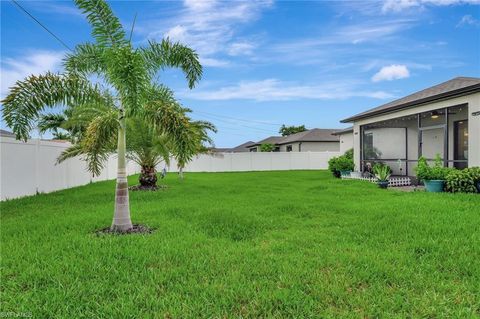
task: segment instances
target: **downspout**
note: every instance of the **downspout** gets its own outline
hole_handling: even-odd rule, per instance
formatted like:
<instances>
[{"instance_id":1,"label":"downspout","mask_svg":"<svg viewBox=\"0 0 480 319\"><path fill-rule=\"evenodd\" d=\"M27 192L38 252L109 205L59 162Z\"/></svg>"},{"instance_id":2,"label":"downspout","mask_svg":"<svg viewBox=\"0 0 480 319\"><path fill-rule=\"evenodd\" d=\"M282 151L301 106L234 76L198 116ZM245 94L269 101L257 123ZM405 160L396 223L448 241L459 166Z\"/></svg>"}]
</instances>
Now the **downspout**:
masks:
<instances>
[{"instance_id":1,"label":"downspout","mask_svg":"<svg viewBox=\"0 0 480 319\"><path fill-rule=\"evenodd\" d=\"M299 152L301 152L301 150L302 142L299 142Z\"/></svg>"}]
</instances>

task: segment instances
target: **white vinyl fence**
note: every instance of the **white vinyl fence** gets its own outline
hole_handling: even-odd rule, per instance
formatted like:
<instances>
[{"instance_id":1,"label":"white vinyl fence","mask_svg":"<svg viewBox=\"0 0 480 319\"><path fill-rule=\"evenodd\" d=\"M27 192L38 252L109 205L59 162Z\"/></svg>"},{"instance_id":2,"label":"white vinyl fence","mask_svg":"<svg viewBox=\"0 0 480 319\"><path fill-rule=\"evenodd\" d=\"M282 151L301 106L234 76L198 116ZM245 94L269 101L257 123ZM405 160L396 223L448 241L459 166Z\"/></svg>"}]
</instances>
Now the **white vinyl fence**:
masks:
<instances>
[{"instance_id":1,"label":"white vinyl fence","mask_svg":"<svg viewBox=\"0 0 480 319\"><path fill-rule=\"evenodd\" d=\"M341 152L244 152L242 153L227 153L203 154L196 156L184 169L185 172L230 172L253 171L288 170L315 170L328 168L328 160L332 157L341 155ZM172 160L170 165L171 171L177 171L176 161Z\"/></svg>"},{"instance_id":2,"label":"white vinyl fence","mask_svg":"<svg viewBox=\"0 0 480 319\"><path fill-rule=\"evenodd\" d=\"M47 141L35 139L29 140L25 143L3 135L0 139L1 164L0 175L0 190L1 200L16 198L41 193L45 193L82 185L92 182L112 179L116 178L116 157L112 156L100 176L94 178L86 169L86 163L77 158L70 159L60 164L55 164L57 158L63 150L70 146L69 142ZM331 157L342 155L338 152L293 152L259 153L253 152L251 153L219 153L212 155L200 155L195 157L183 171L188 172L221 172L316 169L327 169L328 161ZM130 162L127 166L127 173L131 175L139 172L139 167L135 164ZM178 167L173 159L168 170L175 173ZM160 164L159 171L164 167Z\"/></svg>"},{"instance_id":3,"label":"white vinyl fence","mask_svg":"<svg viewBox=\"0 0 480 319\"><path fill-rule=\"evenodd\" d=\"M56 160L63 150L70 146L68 142L52 141L47 141L35 139L28 140L26 143L18 141L13 138L2 136L0 142L1 161L0 178L1 183L0 188L1 200L21 197L43 192L45 193L87 184L93 182L112 179L116 178L116 169L117 163L114 155L110 158L105 168L99 176L93 178L91 173L87 172L85 162L77 158L67 160L60 164L56 164ZM129 163L127 167L127 174L133 174L139 172L138 166L133 163Z\"/></svg>"}]
</instances>

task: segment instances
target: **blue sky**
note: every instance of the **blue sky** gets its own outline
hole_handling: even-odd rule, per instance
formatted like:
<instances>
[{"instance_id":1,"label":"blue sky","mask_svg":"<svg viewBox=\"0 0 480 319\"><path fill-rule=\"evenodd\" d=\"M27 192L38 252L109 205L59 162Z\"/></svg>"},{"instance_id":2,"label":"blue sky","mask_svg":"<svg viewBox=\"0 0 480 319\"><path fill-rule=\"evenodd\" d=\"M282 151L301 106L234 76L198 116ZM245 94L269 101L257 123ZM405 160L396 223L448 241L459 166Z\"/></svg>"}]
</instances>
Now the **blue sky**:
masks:
<instances>
[{"instance_id":1,"label":"blue sky","mask_svg":"<svg viewBox=\"0 0 480 319\"><path fill-rule=\"evenodd\" d=\"M193 118L213 121L220 131L213 136L217 147L235 146L248 140L258 140L277 133L280 124L299 125L304 124L309 128L345 128L338 120L456 76L480 76L480 0L317 1L188 1L110 1L111 6L126 28L130 29L136 12L137 16L133 39L136 46L144 45L148 39L160 39L167 36L191 46L199 53L204 69L203 79L195 89L189 90L181 72L177 70L165 70L159 80L173 88L183 104L194 110ZM31 73L38 74L48 70L61 71L61 59L66 49L50 35L9 1L1 1L1 97L7 94L9 85ZM85 19L70 1L21 1L22 5L71 47L91 40L90 29Z\"/></svg>"}]
</instances>

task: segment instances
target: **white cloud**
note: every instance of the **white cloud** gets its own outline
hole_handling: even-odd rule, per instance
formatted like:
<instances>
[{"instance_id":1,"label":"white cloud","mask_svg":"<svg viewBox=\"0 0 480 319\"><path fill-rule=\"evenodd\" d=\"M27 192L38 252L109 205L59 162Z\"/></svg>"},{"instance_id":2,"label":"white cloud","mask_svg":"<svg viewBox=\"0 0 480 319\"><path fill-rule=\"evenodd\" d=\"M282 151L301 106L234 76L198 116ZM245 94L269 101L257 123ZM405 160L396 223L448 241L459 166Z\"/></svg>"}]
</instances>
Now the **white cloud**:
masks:
<instances>
[{"instance_id":1,"label":"white cloud","mask_svg":"<svg viewBox=\"0 0 480 319\"><path fill-rule=\"evenodd\" d=\"M256 46L252 43L248 42L235 42L230 45L228 49L228 54L232 56L246 55L250 55L253 54L253 50Z\"/></svg>"},{"instance_id":2,"label":"white cloud","mask_svg":"<svg viewBox=\"0 0 480 319\"><path fill-rule=\"evenodd\" d=\"M237 27L241 24L245 24L258 18L262 10L271 6L272 1L225 1L203 0L185 0L183 3L184 8L179 15L166 22L162 20L156 20L152 22L147 26L139 27L140 30L150 30L146 33L147 38L162 38L167 36L175 41L179 41L190 46L197 51L202 59L213 59L218 54L226 53L232 55L251 54L256 45L251 41L236 41L235 36Z\"/></svg>"},{"instance_id":3,"label":"white cloud","mask_svg":"<svg viewBox=\"0 0 480 319\"><path fill-rule=\"evenodd\" d=\"M386 13L389 12L401 12L413 8L422 8L426 5L439 6L443 6L465 4L480 4L480 0L388 0L383 3L382 12Z\"/></svg>"},{"instance_id":4,"label":"white cloud","mask_svg":"<svg viewBox=\"0 0 480 319\"><path fill-rule=\"evenodd\" d=\"M386 0L382 7L382 12L388 12L392 11L394 12L398 12L415 7L416 7L420 6L420 2L417 0Z\"/></svg>"},{"instance_id":5,"label":"white cloud","mask_svg":"<svg viewBox=\"0 0 480 319\"><path fill-rule=\"evenodd\" d=\"M6 58L2 59L0 68L1 82L1 98L4 98L8 93L10 87L14 85L16 81L21 80L32 74L36 75L44 73L47 71L58 71L61 65L61 62L64 52L52 51L33 51L29 54L15 58Z\"/></svg>"},{"instance_id":6,"label":"white cloud","mask_svg":"<svg viewBox=\"0 0 480 319\"><path fill-rule=\"evenodd\" d=\"M476 19L471 15L464 15L461 19L457 25L457 27L460 27L465 25L476 26L476 27L480 26L480 21Z\"/></svg>"},{"instance_id":7,"label":"white cloud","mask_svg":"<svg viewBox=\"0 0 480 319\"><path fill-rule=\"evenodd\" d=\"M204 90L198 89L194 91L190 91L185 94L186 97L201 100L232 100L237 99L261 101L276 101L302 99L319 99L323 100L338 99L344 99L352 97L367 97L379 99L392 98L391 94L381 91L365 91L357 89L356 86L344 81L340 82L327 82L323 84L307 85L299 85L294 83L284 82L274 79L267 79L258 81L243 81L233 85L211 90Z\"/></svg>"},{"instance_id":8,"label":"white cloud","mask_svg":"<svg viewBox=\"0 0 480 319\"><path fill-rule=\"evenodd\" d=\"M372 77L372 81L374 82L385 81L385 80L389 81L393 80L398 79L408 78L410 75L410 73L406 65L390 65L390 66L386 66L381 68L379 72L378 72Z\"/></svg>"},{"instance_id":9,"label":"white cloud","mask_svg":"<svg viewBox=\"0 0 480 319\"><path fill-rule=\"evenodd\" d=\"M219 67L225 67L230 66L230 62L225 60L213 58L204 58L200 57L200 62L202 66Z\"/></svg>"}]
</instances>

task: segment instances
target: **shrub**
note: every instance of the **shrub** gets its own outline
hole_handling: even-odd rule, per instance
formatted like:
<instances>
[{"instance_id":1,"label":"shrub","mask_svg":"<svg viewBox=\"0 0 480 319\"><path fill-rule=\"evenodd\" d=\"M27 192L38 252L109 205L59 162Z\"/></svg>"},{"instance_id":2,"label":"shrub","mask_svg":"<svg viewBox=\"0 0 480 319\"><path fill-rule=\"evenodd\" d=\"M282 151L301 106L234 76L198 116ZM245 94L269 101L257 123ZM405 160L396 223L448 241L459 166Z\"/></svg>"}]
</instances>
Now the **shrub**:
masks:
<instances>
[{"instance_id":1,"label":"shrub","mask_svg":"<svg viewBox=\"0 0 480 319\"><path fill-rule=\"evenodd\" d=\"M384 169L390 174L392 173L392 169L387 164L380 162L378 162L374 164L372 168L372 172L375 174L377 174L376 172L382 169Z\"/></svg>"},{"instance_id":2,"label":"shrub","mask_svg":"<svg viewBox=\"0 0 480 319\"><path fill-rule=\"evenodd\" d=\"M415 170L416 170L417 178L420 180L445 180L448 173L454 170L446 167L443 167L443 163L439 155L437 154L435 161L433 166L429 166L427 160L423 157L419 157L418 164Z\"/></svg>"},{"instance_id":3,"label":"shrub","mask_svg":"<svg viewBox=\"0 0 480 319\"><path fill-rule=\"evenodd\" d=\"M348 150L344 153L343 157L344 156L352 160L354 159L354 152L353 148L352 148Z\"/></svg>"},{"instance_id":4,"label":"shrub","mask_svg":"<svg viewBox=\"0 0 480 319\"><path fill-rule=\"evenodd\" d=\"M353 159L345 155L341 155L343 156L335 157L331 158L328 162L328 168L334 175L335 176L339 178L340 176L340 171L353 171L354 169L354 164Z\"/></svg>"},{"instance_id":5,"label":"shrub","mask_svg":"<svg viewBox=\"0 0 480 319\"><path fill-rule=\"evenodd\" d=\"M261 144L260 148L261 152L273 152L275 148L276 147L272 144L266 143L265 144Z\"/></svg>"},{"instance_id":6,"label":"shrub","mask_svg":"<svg viewBox=\"0 0 480 319\"><path fill-rule=\"evenodd\" d=\"M376 164L373 169L374 172L377 179L381 182L388 181L390 177L391 173L391 170L389 166L381 164L379 165Z\"/></svg>"},{"instance_id":7,"label":"shrub","mask_svg":"<svg viewBox=\"0 0 480 319\"><path fill-rule=\"evenodd\" d=\"M473 193L477 192L476 184L480 179L480 167L475 167L473 168L468 168L461 170L453 170L448 173L446 177L446 190L453 193L458 192L469 193Z\"/></svg>"}]
</instances>

